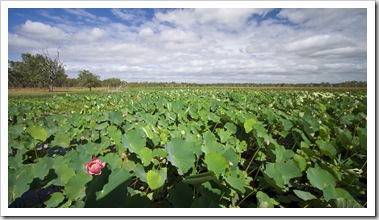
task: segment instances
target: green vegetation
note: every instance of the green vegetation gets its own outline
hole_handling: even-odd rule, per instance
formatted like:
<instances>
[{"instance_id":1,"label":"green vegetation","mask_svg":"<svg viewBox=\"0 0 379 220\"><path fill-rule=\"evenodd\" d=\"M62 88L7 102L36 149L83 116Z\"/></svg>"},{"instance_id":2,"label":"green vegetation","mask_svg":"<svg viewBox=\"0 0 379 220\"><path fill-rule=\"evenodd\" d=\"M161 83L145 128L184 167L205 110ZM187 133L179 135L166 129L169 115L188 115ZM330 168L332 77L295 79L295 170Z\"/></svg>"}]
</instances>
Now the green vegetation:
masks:
<instances>
[{"instance_id":1,"label":"green vegetation","mask_svg":"<svg viewBox=\"0 0 379 220\"><path fill-rule=\"evenodd\" d=\"M367 96L365 90L343 91L339 90L253 89L193 89L175 89L123 90L116 93L100 90L96 93L61 93L46 97L9 96L8 117L8 187L8 206L15 207L31 193L50 190L48 195L30 203L21 203L29 207L246 207L367 207ZM106 163L100 175L92 176L87 173L85 165L95 157Z\"/></svg>"},{"instance_id":2,"label":"green vegetation","mask_svg":"<svg viewBox=\"0 0 379 220\"><path fill-rule=\"evenodd\" d=\"M89 88L91 92L92 91L92 87L96 87L100 86L101 82L100 80L100 76L97 75L92 73L87 70L84 70L79 72L78 79L80 85Z\"/></svg>"},{"instance_id":3,"label":"green vegetation","mask_svg":"<svg viewBox=\"0 0 379 220\"><path fill-rule=\"evenodd\" d=\"M22 56L22 62L13 61L9 61L8 74L8 87L20 88L21 87L49 87L49 92L53 92L53 86L64 86L63 82L68 79L63 66L59 60L59 51L57 51L57 56L53 59L49 57L48 51L43 55L40 54L32 55L28 53L20 55Z\"/></svg>"}]
</instances>

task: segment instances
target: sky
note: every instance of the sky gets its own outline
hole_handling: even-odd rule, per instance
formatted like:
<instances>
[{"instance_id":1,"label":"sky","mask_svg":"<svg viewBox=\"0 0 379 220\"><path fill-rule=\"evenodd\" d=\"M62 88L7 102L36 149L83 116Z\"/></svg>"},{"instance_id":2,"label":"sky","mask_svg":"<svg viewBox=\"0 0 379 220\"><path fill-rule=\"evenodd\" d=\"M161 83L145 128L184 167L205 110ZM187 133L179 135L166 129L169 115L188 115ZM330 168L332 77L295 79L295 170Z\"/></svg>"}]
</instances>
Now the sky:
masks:
<instances>
[{"instance_id":1,"label":"sky","mask_svg":"<svg viewBox=\"0 0 379 220\"><path fill-rule=\"evenodd\" d=\"M21 61L21 53L42 54L42 49L48 49L50 55L53 59L59 46L60 61L65 65L66 74L71 78L76 78L80 70L87 70L100 76L101 80L114 77L129 82L177 82L200 83L319 83L323 82L336 83L347 81L367 81L367 8L283 8L172 8L168 9L156 8L27 8L8 8L8 60Z\"/></svg>"}]
</instances>

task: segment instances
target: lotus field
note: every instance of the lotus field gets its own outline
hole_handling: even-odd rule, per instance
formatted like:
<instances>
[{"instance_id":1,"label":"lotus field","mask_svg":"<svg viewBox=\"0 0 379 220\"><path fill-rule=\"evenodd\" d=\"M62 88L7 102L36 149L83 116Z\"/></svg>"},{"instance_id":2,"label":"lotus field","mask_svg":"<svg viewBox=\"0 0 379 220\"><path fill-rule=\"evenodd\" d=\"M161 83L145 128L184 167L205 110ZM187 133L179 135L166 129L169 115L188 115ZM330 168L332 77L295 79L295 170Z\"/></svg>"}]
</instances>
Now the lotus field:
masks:
<instances>
[{"instance_id":1,"label":"lotus field","mask_svg":"<svg viewBox=\"0 0 379 220\"><path fill-rule=\"evenodd\" d=\"M50 97L9 97L8 109L8 207L86 207L163 208L168 207L199 208L216 207L229 208L234 207L249 208L272 207L367 207L367 96L365 91L268 89L157 89L128 91L108 94L67 94Z\"/></svg>"}]
</instances>

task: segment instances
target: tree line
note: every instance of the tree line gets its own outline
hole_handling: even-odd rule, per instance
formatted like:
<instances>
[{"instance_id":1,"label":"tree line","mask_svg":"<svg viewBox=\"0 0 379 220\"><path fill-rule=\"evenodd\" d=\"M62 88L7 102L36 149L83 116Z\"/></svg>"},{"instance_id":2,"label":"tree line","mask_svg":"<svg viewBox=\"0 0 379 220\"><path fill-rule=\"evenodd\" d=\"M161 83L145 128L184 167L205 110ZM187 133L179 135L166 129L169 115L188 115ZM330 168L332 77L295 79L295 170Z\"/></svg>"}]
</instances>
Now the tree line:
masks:
<instances>
[{"instance_id":1,"label":"tree line","mask_svg":"<svg viewBox=\"0 0 379 220\"><path fill-rule=\"evenodd\" d=\"M53 92L53 87L88 87L90 90L95 87L176 87L308 87L328 87L326 88L352 87L367 88L367 82L363 81L348 81L340 83L330 83L326 82L318 83L301 83L295 84L273 83L268 84L256 83L211 83L207 84L189 83L163 82L126 82L116 78L112 78L100 80L100 76L85 70L80 70L77 78L69 78L65 72L64 66L59 59L59 47L56 55L53 59L47 50L43 50L43 54L37 54L33 55L29 53L25 53L21 55L22 61L8 61L8 88L24 88L28 87L35 88L48 88L49 92Z\"/></svg>"},{"instance_id":2,"label":"tree line","mask_svg":"<svg viewBox=\"0 0 379 220\"><path fill-rule=\"evenodd\" d=\"M95 87L119 87L125 85L125 82L117 78L111 78L103 80L100 80L100 76L93 73L87 70L80 70L77 78L69 78L65 72L64 66L59 59L59 48L57 51L57 55L53 58L49 55L48 51L44 51L44 54L37 54L33 55L29 53L25 53L21 55L22 61L8 61L8 88L42 88L47 87L51 93L54 87L88 87L90 90Z\"/></svg>"}]
</instances>

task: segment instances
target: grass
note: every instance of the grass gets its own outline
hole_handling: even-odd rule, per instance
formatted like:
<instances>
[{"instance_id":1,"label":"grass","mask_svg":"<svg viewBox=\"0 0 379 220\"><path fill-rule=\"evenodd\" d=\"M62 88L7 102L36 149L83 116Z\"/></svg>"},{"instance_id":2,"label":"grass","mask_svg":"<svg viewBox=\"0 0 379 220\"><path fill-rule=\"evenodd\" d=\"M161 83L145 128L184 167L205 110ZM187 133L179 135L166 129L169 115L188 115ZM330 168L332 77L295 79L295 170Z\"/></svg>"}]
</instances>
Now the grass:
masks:
<instances>
[{"instance_id":1,"label":"grass","mask_svg":"<svg viewBox=\"0 0 379 220\"><path fill-rule=\"evenodd\" d=\"M56 87L53 92L49 92L48 89L42 88L12 88L8 89L8 97L32 96L45 97L51 97L55 95L76 94L99 94L108 93L112 90L107 87L92 88L92 91L89 90L89 88L75 87ZM122 91L124 90L119 90Z\"/></svg>"},{"instance_id":2,"label":"grass","mask_svg":"<svg viewBox=\"0 0 379 220\"><path fill-rule=\"evenodd\" d=\"M328 92L343 91L365 91L367 88L342 87L344 88L337 87L333 88L313 87L307 87L309 88L301 87L234 87L171 87L133 87L117 89L105 87L92 88L90 92L89 88L81 87L55 87L53 92L48 92L48 88L8 88L8 97L53 97L54 95L77 94L106 94L116 92L136 92L140 91L161 90L184 89L203 89L208 90L225 88L223 89L248 89L265 90L269 89L278 90L297 90L320 91Z\"/></svg>"}]
</instances>

